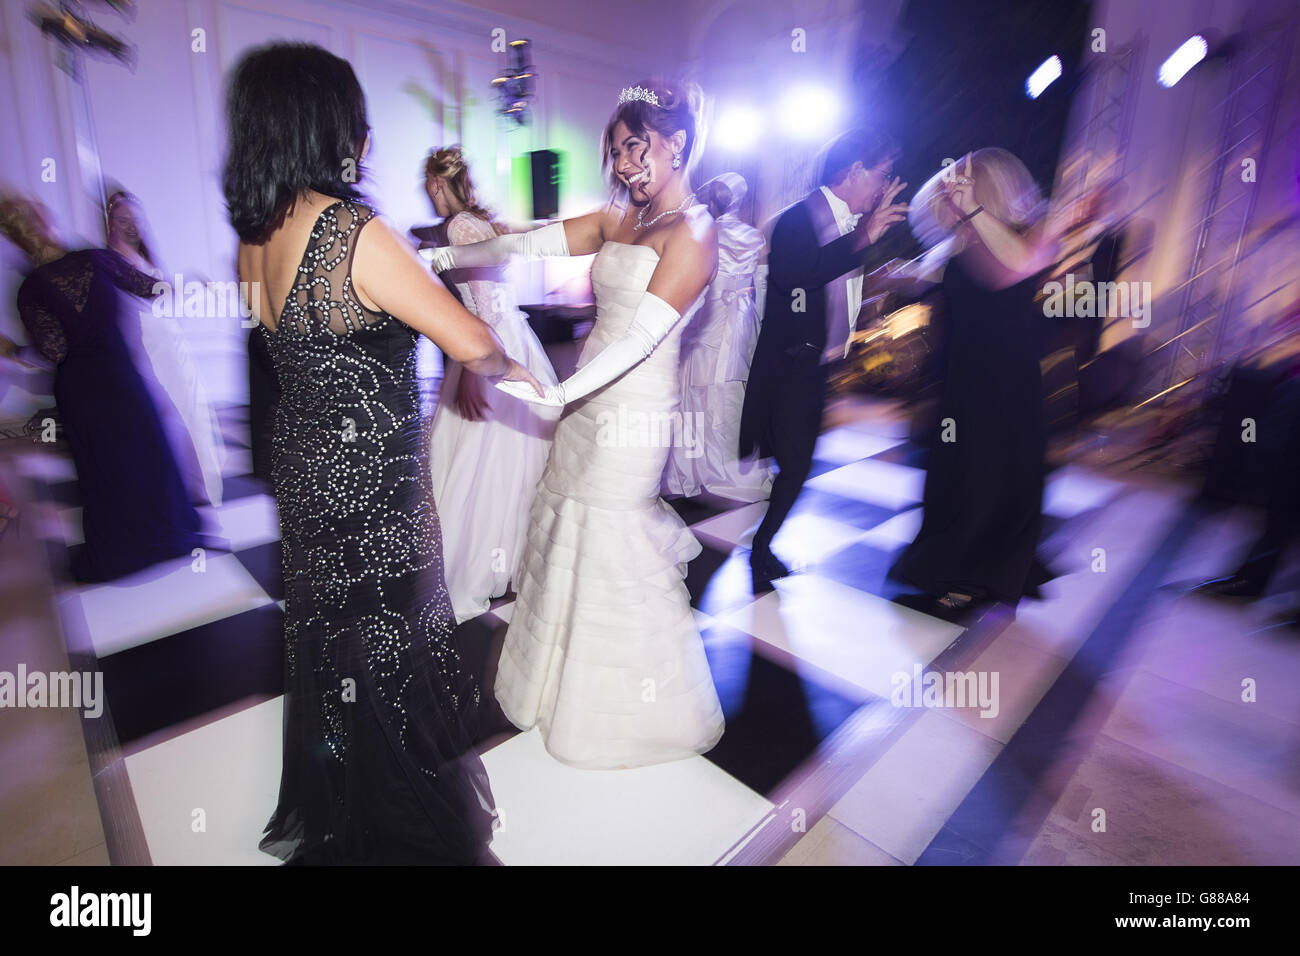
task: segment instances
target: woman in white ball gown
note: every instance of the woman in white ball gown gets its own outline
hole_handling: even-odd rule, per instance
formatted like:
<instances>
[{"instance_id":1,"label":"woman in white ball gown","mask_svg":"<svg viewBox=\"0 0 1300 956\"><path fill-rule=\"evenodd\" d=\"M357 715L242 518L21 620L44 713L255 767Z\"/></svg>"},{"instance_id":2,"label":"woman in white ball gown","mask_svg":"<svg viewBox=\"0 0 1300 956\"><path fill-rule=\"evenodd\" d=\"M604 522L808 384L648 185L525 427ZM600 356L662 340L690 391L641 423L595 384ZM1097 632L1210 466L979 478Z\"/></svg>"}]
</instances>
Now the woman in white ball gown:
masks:
<instances>
[{"instance_id":1,"label":"woman in white ball gown","mask_svg":"<svg viewBox=\"0 0 1300 956\"><path fill-rule=\"evenodd\" d=\"M518 579L531 502L548 456L558 414L557 408L525 403L485 390L482 378L466 371L461 364L448 359L432 427L431 458L433 494L441 515L446 583L458 623L480 615ZM473 270L457 270L443 278L454 281L465 308L492 327L507 353L515 357L547 387L558 383L551 365L498 266ZM426 188L438 214L447 221L447 240L454 245L471 244L499 235L490 215L479 203L460 146L433 151L426 162Z\"/></svg>"},{"instance_id":2,"label":"woman in white ball gown","mask_svg":"<svg viewBox=\"0 0 1300 956\"><path fill-rule=\"evenodd\" d=\"M717 224L719 241L719 268L697 317L683 335L681 364L682 382L682 420L696 440L673 445L664 476L665 492L691 497L705 491L735 500L750 502L767 499L773 479L770 461L738 456L740 420L749 370L759 331L761 293L765 291L759 273L759 261L766 243L761 232L741 220L736 211L746 195L747 185L742 176L729 171L704 184L696 193Z\"/></svg>"},{"instance_id":3,"label":"woman in white ball gown","mask_svg":"<svg viewBox=\"0 0 1300 956\"><path fill-rule=\"evenodd\" d=\"M537 726L551 755L573 767L611 769L660 763L708 751L722 736L724 721L684 582L686 565L701 547L675 512L658 495L680 401L679 340L717 268L717 227L691 192L688 172L696 139L697 93L663 84L624 90L602 140L604 160L626 202L526 233L435 251L434 265L440 269L500 263L512 255L596 255L591 273L598 314L573 376L547 392L544 402L564 407L547 464L534 497L520 581L494 688L505 715L522 730ZM537 394L497 385L524 400L537 401Z\"/></svg>"}]
</instances>

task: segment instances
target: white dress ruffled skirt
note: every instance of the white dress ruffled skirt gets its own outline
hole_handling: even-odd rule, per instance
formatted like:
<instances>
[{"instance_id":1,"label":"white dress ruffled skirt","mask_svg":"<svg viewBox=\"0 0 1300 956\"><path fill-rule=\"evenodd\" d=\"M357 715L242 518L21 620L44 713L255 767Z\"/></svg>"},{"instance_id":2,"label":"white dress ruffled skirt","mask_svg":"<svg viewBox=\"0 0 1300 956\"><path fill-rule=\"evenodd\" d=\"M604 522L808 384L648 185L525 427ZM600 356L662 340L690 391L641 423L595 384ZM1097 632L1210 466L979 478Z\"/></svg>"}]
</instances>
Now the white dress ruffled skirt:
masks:
<instances>
[{"instance_id":1,"label":"white dress ruffled skirt","mask_svg":"<svg viewBox=\"0 0 1300 956\"><path fill-rule=\"evenodd\" d=\"M648 358L617 379L564 409L532 506L517 594L496 678L495 694L506 716L521 729L539 728L549 753L566 764L591 769L628 768L669 761L708 751L720 739L725 724L684 581L687 563L702 551L699 543L673 509L659 497L660 481L672 442L680 440L679 342L703 295ZM659 258L651 247L608 242L598 252L591 272L598 317L579 358L579 367L628 329Z\"/></svg>"}]
</instances>

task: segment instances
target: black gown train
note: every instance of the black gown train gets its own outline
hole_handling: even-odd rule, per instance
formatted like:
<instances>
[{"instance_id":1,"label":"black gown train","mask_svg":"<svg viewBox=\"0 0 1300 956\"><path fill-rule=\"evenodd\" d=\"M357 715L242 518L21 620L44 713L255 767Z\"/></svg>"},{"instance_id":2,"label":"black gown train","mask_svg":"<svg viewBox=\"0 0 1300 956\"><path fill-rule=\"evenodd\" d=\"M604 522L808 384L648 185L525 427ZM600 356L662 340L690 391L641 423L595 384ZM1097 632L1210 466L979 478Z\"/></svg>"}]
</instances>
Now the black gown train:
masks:
<instances>
[{"instance_id":1,"label":"black gown train","mask_svg":"<svg viewBox=\"0 0 1300 956\"><path fill-rule=\"evenodd\" d=\"M263 327L281 391L273 428L273 480L281 527L285 586L286 675L283 768L278 806L260 848L291 863L477 863L490 836L493 813L487 774L472 748L479 694L476 682L463 672L451 640L455 620L444 582L440 527L429 487L428 442L422 438L415 365L416 332L391 316L364 308L352 291L350 270L355 239L374 213L365 206L343 200L320 213L275 330Z\"/></svg>"},{"instance_id":2,"label":"black gown train","mask_svg":"<svg viewBox=\"0 0 1300 956\"><path fill-rule=\"evenodd\" d=\"M1039 276L1032 276L1004 289L989 289L971 274L968 253L955 256L946 267L941 289L949 325L947 352L936 430L929 447L922 528L895 564L891 574L937 597L950 591L1013 604L1025 596L1035 597L1050 573L1035 557L1040 533L1046 446L1046 426L1040 358L1045 319L1033 304ZM943 441L944 422L951 419L955 441Z\"/></svg>"}]
</instances>

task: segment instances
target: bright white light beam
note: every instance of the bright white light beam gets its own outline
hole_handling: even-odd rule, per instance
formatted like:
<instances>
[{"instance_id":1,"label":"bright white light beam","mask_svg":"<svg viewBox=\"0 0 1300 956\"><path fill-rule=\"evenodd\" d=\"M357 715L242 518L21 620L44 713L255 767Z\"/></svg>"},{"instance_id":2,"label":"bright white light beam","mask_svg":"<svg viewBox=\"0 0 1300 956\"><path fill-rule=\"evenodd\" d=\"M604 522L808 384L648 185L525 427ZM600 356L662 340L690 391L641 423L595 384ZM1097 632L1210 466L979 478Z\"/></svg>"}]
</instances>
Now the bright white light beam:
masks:
<instances>
[{"instance_id":1,"label":"bright white light beam","mask_svg":"<svg viewBox=\"0 0 1300 956\"><path fill-rule=\"evenodd\" d=\"M1198 63L1206 57L1209 45L1203 36L1195 35L1182 44L1160 67L1158 73L1158 82L1168 88L1172 87Z\"/></svg>"},{"instance_id":2,"label":"bright white light beam","mask_svg":"<svg viewBox=\"0 0 1300 956\"><path fill-rule=\"evenodd\" d=\"M758 111L748 105L737 105L726 109L719 118L711 135L713 144L720 148L729 152L741 152L752 146L756 141L762 130L762 118Z\"/></svg>"},{"instance_id":3,"label":"bright white light beam","mask_svg":"<svg viewBox=\"0 0 1300 956\"><path fill-rule=\"evenodd\" d=\"M824 138L832 128L840 111L836 98L829 90L814 86L800 86L791 91L782 101L780 111L783 126L787 134L795 139L810 140Z\"/></svg>"},{"instance_id":4,"label":"bright white light beam","mask_svg":"<svg viewBox=\"0 0 1300 956\"><path fill-rule=\"evenodd\" d=\"M1062 65L1059 56L1053 55L1033 71L1026 81L1026 93L1030 99L1037 99L1048 86L1062 75Z\"/></svg>"}]
</instances>

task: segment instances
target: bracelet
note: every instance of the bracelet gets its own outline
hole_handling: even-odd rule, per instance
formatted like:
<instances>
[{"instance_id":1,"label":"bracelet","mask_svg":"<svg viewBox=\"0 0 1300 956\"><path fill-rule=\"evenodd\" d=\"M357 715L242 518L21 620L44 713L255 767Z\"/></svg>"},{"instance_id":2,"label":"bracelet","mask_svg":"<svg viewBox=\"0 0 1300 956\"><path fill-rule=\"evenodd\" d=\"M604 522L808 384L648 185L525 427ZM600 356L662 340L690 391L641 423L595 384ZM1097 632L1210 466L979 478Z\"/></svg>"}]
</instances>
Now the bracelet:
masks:
<instances>
[{"instance_id":1,"label":"bracelet","mask_svg":"<svg viewBox=\"0 0 1300 956\"><path fill-rule=\"evenodd\" d=\"M961 225L968 222L981 212L984 211L984 207L980 205L957 221L956 225Z\"/></svg>"}]
</instances>

